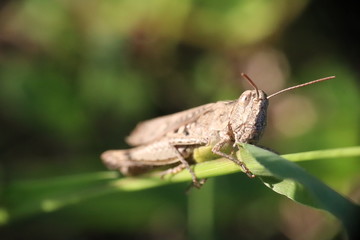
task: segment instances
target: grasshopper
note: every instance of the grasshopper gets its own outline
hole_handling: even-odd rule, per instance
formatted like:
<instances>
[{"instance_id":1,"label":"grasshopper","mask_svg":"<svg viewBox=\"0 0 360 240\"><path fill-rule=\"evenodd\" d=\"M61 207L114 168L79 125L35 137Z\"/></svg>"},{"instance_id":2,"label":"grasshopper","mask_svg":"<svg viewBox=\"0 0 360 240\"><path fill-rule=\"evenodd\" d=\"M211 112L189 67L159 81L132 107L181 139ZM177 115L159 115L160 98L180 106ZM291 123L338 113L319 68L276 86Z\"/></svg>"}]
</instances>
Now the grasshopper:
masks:
<instances>
[{"instance_id":1,"label":"grasshopper","mask_svg":"<svg viewBox=\"0 0 360 240\"><path fill-rule=\"evenodd\" d=\"M109 169L118 170L125 175L135 175L144 172L153 167L165 166L170 168L167 172L175 173L183 169L187 169L191 175L194 187L200 188L203 182L198 179L190 165L193 161L192 156L194 149L204 146L211 146L211 150L214 154L228 159L240 166L243 171L251 178L255 177L242 161L238 159L231 153L229 154L222 151L225 147L232 148L235 152L239 143L243 143L256 144L263 133L266 126L267 111L270 98L286 91L319 82L335 78L334 75L284 89L268 96L264 91L258 89L254 83L245 73L240 74L253 86L254 90L248 90L242 93L240 97L236 100L211 103L173 114L156 118L139 123L126 140L133 148L122 150L109 150L103 153L101 157L104 163Z\"/></svg>"}]
</instances>

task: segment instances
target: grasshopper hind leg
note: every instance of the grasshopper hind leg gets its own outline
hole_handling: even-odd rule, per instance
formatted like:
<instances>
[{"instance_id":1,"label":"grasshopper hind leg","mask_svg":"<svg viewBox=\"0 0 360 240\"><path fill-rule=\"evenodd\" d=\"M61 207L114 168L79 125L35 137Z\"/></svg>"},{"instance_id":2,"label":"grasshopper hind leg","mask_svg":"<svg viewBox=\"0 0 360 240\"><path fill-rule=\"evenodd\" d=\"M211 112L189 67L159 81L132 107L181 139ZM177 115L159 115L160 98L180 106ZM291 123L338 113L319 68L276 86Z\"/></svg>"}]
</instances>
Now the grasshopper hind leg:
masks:
<instances>
[{"instance_id":1,"label":"grasshopper hind leg","mask_svg":"<svg viewBox=\"0 0 360 240\"><path fill-rule=\"evenodd\" d=\"M109 150L103 153L102 152L101 158L103 162L107 167L108 169L112 170L116 170L120 171L123 175L128 176L136 176L147 172L152 169L153 169L153 166L140 164L137 164L130 160L129 159L129 155L128 150Z\"/></svg>"},{"instance_id":2,"label":"grasshopper hind leg","mask_svg":"<svg viewBox=\"0 0 360 240\"><path fill-rule=\"evenodd\" d=\"M182 163L176 167L169 169L165 172L169 173L173 173L171 174L177 173L184 169L187 169L189 172L192 178L192 182L194 187L199 188L201 188L205 181L204 181L201 179L199 180L196 175L194 171L190 166L189 164L184 158L178 149L174 146L173 145L174 152L177 156L178 160Z\"/></svg>"},{"instance_id":3,"label":"grasshopper hind leg","mask_svg":"<svg viewBox=\"0 0 360 240\"><path fill-rule=\"evenodd\" d=\"M186 168L189 172L192 178L192 182L194 187L199 188L205 183L205 180L201 179L199 180L196 175L193 169L193 168L190 167L189 162L185 160L184 155L190 155L192 152L194 146L202 146L208 144L208 142L206 139L196 138L184 138L182 139L172 139L168 142L172 147L174 153L181 164L178 166L182 166L183 170L184 169ZM189 146L190 147L190 151L182 154L181 150L189 150Z\"/></svg>"}]
</instances>

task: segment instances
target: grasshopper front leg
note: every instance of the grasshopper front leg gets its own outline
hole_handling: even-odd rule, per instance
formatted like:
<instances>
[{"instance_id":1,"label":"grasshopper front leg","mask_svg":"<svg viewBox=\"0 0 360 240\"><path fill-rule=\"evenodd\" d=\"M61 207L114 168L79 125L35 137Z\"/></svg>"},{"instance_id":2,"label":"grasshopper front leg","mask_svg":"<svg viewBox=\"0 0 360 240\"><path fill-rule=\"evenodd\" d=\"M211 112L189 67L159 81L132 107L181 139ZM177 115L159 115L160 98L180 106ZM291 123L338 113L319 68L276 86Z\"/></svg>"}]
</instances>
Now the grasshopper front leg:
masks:
<instances>
[{"instance_id":1,"label":"grasshopper front leg","mask_svg":"<svg viewBox=\"0 0 360 240\"><path fill-rule=\"evenodd\" d=\"M225 138L222 139L222 140L215 144L212 150L213 153L230 160L241 167L248 177L252 178L256 177L255 176L247 167L244 162L236 158L235 158L231 155L225 153L220 150L227 144L231 144L232 142L229 136Z\"/></svg>"}]
</instances>

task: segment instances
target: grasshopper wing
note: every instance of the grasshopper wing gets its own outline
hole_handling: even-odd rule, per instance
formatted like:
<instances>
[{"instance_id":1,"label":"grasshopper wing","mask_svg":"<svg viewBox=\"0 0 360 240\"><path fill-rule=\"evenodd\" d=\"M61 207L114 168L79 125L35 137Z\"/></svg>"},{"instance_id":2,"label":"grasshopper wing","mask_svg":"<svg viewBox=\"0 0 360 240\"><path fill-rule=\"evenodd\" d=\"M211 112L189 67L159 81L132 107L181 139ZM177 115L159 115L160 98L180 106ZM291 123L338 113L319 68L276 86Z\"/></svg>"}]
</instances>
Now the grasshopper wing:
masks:
<instances>
[{"instance_id":1,"label":"grasshopper wing","mask_svg":"<svg viewBox=\"0 0 360 240\"><path fill-rule=\"evenodd\" d=\"M180 112L156 118L139 123L136 127L126 139L127 143L131 145L136 146L146 144L151 142L162 137L168 133L176 130L180 127L186 124L193 122L205 113L213 110L214 103L211 103L204 105L187 110Z\"/></svg>"}]
</instances>

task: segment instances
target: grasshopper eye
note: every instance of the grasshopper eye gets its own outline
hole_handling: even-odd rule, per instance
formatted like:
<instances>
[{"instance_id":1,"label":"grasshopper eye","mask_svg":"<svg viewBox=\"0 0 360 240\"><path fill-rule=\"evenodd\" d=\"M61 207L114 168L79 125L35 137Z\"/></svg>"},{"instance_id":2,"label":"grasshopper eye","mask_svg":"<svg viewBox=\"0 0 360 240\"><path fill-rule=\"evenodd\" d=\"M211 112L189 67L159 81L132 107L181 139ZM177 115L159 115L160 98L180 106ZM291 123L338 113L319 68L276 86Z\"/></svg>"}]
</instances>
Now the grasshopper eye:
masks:
<instances>
[{"instance_id":1,"label":"grasshopper eye","mask_svg":"<svg viewBox=\"0 0 360 240\"><path fill-rule=\"evenodd\" d=\"M250 100L250 96L248 94L244 94L240 97L240 101L244 103L244 104L248 104Z\"/></svg>"}]
</instances>

